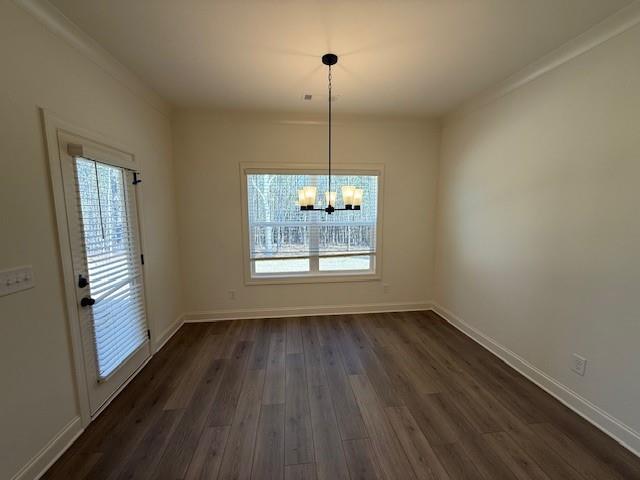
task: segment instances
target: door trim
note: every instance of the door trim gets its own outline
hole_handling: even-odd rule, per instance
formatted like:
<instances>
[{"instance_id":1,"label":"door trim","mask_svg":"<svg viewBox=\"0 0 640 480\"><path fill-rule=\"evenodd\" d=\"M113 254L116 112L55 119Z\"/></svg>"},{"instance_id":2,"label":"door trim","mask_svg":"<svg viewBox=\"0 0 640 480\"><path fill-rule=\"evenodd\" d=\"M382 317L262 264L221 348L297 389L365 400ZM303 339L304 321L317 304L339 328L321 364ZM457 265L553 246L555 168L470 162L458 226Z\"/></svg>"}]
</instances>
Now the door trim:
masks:
<instances>
[{"instance_id":1,"label":"door trim","mask_svg":"<svg viewBox=\"0 0 640 480\"><path fill-rule=\"evenodd\" d=\"M123 152L123 158L128 158L127 167L143 174L142 166L130 149L119 142L98 133L81 128L61 118L44 108L39 108L43 124L56 221L60 256L60 267L62 274L69 340L71 352L75 392L77 407L83 428L87 427L92 420L97 417L130 380L141 370L154 353L154 332L153 323L146 304L147 322L151 330L150 355L143 365L130 376L92 417L90 413L89 390L80 330L75 288L75 283L66 205L64 192L60 152L61 147L57 138L60 132L81 138L94 145L101 145ZM137 195L138 227L140 231L141 252L144 252L145 243L145 231L142 220L143 204L143 195L140 184ZM147 297L146 287L147 281L144 266L142 268L145 302Z\"/></svg>"}]
</instances>

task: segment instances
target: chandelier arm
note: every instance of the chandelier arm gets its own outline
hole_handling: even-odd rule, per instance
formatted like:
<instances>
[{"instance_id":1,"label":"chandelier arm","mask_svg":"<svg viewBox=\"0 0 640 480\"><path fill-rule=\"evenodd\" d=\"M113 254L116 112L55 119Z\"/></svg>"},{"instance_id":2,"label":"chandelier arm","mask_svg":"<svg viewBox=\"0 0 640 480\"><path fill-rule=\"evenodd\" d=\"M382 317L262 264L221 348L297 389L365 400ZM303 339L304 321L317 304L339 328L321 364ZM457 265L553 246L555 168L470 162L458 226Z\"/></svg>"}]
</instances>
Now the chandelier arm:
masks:
<instances>
[{"instance_id":1,"label":"chandelier arm","mask_svg":"<svg viewBox=\"0 0 640 480\"><path fill-rule=\"evenodd\" d=\"M357 207L349 208L333 208L333 211L345 211L360 210L360 207L356 206ZM303 207L302 210L307 211L325 211L326 213L326 208L320 208L312 207L314 208L307 207Z\"/></svg>"}]
</instances>

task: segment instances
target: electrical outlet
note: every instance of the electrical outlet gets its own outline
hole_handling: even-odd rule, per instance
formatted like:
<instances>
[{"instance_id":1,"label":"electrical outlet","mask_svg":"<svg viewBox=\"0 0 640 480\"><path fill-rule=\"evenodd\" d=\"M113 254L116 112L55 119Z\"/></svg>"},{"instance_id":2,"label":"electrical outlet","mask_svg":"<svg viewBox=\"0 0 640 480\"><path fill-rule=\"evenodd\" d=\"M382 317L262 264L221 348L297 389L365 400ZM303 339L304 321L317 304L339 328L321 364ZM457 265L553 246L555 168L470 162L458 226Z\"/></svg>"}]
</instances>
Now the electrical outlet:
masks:
<instances>
[{"instance_id":1,"label":"electrical outlet","mask_svg":"<svg viewBox=\"0 0 640 480\"><path fill-rule=\"evenodd\" d=\"M0 271L0 296L12 294L20 291L29 289L34 287L34 280L32 266L24 266L26 267L21 267Z\"/></svg>"},{"instance_id":2,"label":"electrical outlet","mask_svg":"<svg viewBox=\"0 0 640 480\"><path fill-rule=\"evenodd\" d=\"M574 353L572 359L573 363L571 369L577 374L583 376L585 375L587 361L586 358Z\"/></svg>"},{"instance_id":3,"label":"electrical outlet","mask_svg":"<svg viewBox=\"0 0 640 480\"><path fill-rule=\"evenodd\" d=\"M383 284L383 293L388 294L386 293L390 293L389 292L390 285L388 284Z\"/></svg>"},{"instance_id":4,"label":"electrical outlet","mask_svg":"<svg viewBox=\"0 0 640 480\"><path fill-rule=\"evenodd\" d=\"M235 300L236 296L236 291L234 290L229 290L228 293L228 298L231 300Z\"/></svg>"}]
</instances>

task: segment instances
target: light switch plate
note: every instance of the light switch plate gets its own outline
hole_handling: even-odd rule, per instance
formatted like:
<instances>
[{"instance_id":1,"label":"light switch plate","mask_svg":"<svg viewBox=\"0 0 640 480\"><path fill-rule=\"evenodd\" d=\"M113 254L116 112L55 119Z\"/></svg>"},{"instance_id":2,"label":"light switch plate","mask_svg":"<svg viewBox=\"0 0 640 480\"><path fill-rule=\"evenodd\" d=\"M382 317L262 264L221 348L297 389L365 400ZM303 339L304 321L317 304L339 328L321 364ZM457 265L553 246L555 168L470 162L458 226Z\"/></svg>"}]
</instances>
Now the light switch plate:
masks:
<instances>
[{"instance_id":1,"label":"light switch plate","mask_svg":"<svg viewBox=\"0 0 640 480\"><path fill-rule=\"evenodd\" d=\"M24 266L0 271L0 296L6 296L21 291L29 289L34 287L34 280L33 271L31 266Z\"/></svg>"}]
</instances>

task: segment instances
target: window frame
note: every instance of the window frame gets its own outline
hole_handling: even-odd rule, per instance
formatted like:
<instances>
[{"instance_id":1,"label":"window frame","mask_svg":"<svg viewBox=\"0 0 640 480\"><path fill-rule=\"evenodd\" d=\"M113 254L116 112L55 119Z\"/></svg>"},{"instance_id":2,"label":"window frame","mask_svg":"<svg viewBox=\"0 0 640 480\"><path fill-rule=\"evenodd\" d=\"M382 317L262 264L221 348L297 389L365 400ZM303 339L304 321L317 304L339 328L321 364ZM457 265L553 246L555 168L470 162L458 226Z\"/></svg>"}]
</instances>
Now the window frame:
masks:
<instances>
[{"instance_id":1,"label":"window frame","mask_svg":"<svg viewBox=\"0 0 640 480\"><path fill-rule=\"evenodd\" d=\"M249 254L250 250L247 178L247 174L294 174L327 175L327 165L317 163L243 163L240 166L241 202L242 208L242 250L244 281L245 285L292 284L346 282L380 281L382 277L382 240L384 184L384 164L341 164L336 167L332 167L332 175L376 175L378 179L376 233L376 253L372 255L373 269L360 272L355 270L340 272L340 271L289 273L282 273L266 274L255 276ZM292 203L297 200L292 197ZM333 214L339 215L340 211Z\"/></svg>"}]
</instances>

